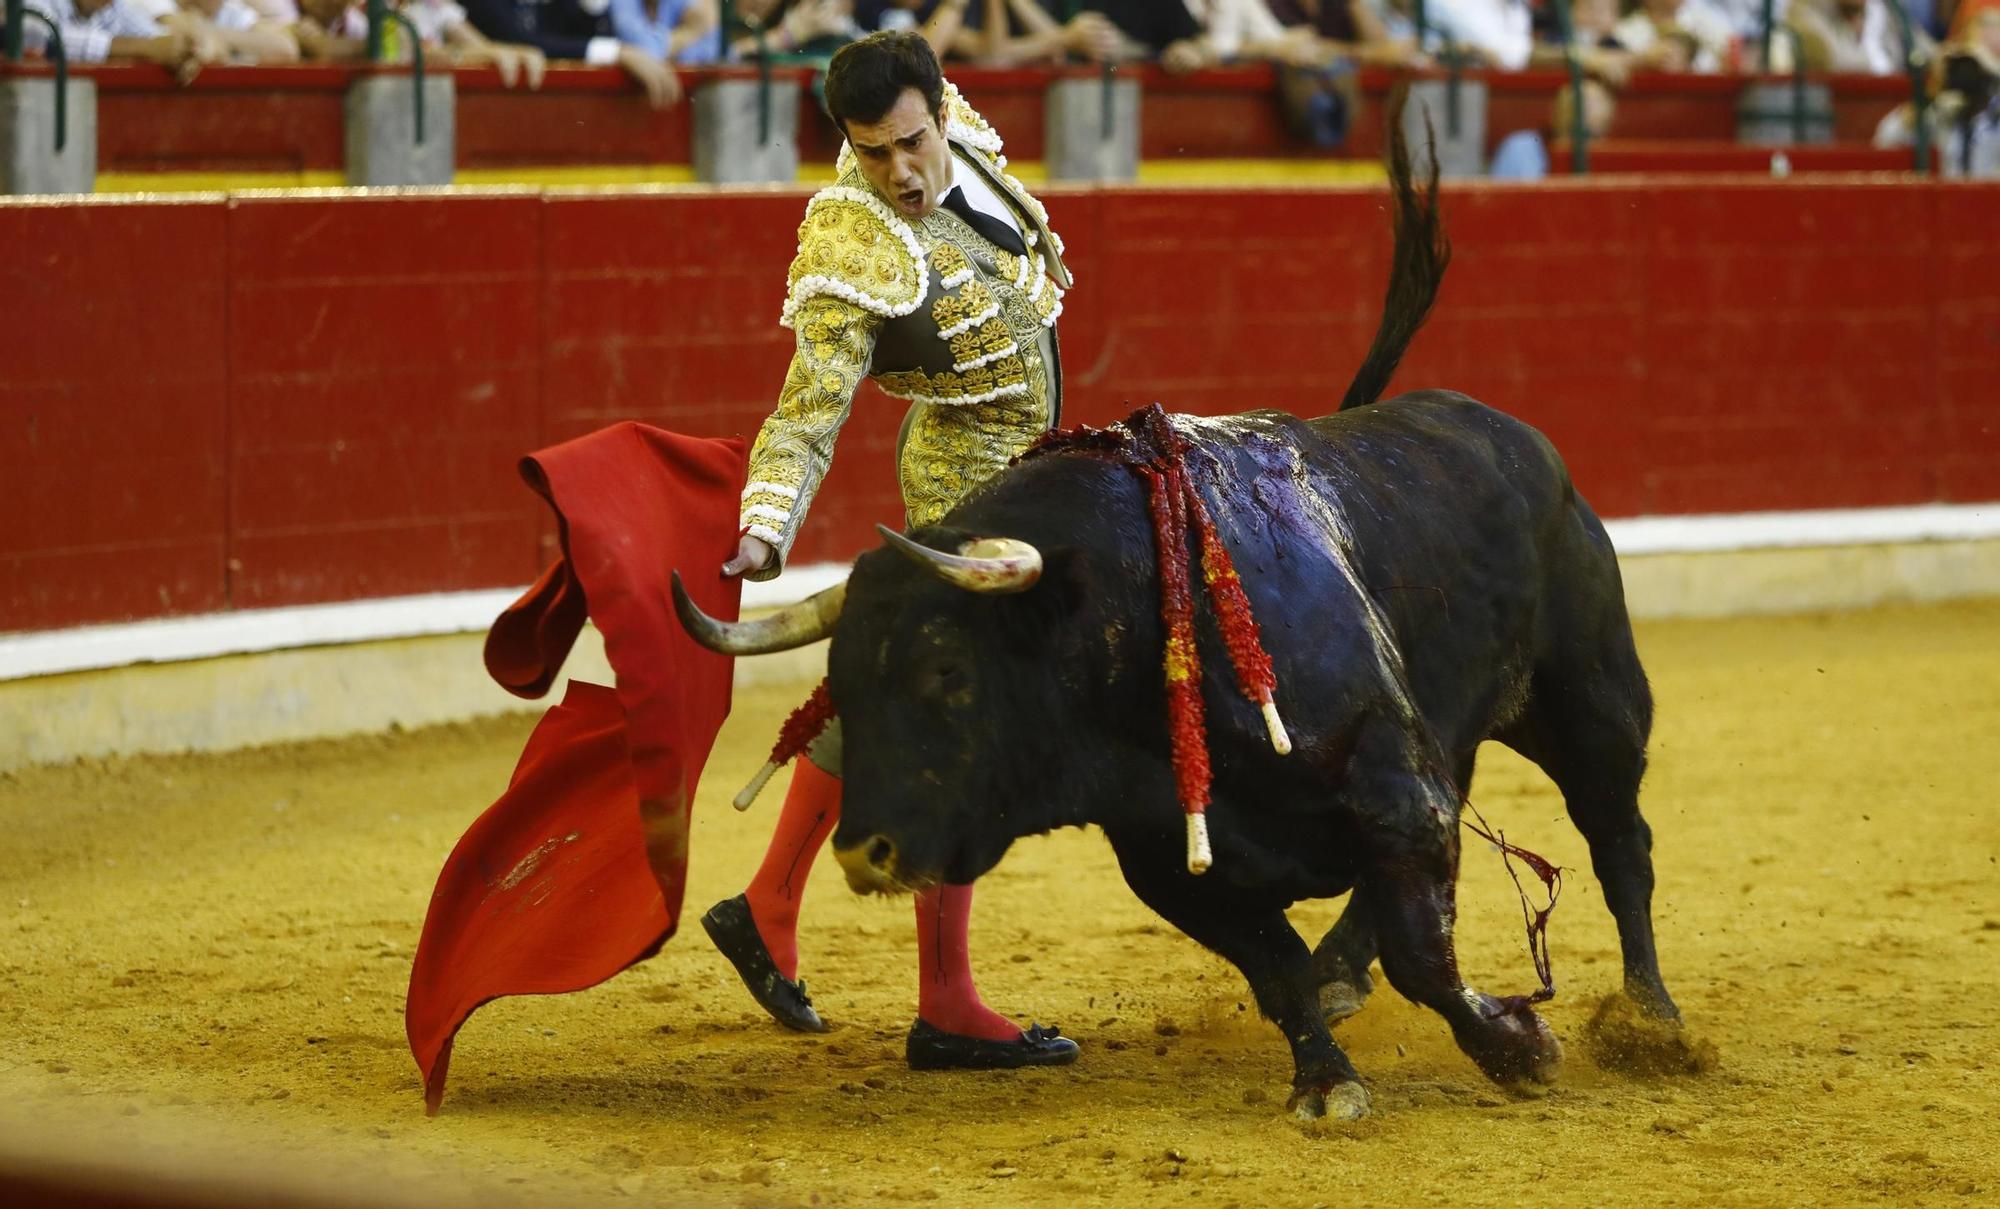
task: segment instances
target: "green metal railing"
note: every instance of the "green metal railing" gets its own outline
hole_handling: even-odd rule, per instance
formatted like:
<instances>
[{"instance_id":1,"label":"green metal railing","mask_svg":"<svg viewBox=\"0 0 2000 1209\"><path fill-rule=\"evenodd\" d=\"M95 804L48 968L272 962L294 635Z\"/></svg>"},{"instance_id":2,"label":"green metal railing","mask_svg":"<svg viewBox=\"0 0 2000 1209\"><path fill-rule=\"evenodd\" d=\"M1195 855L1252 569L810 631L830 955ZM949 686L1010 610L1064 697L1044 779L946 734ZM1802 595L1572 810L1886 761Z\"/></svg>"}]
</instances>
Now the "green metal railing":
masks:
<instances>
[{"instance_id":1,"label":"green metal railing","mask_svg":"<svg viewBox=\"0 0 2000 1209\"><path fill-rule=\"evenodd\" d=\"M1556 0L1555 6L1559 33L1569 73L1572 98L1571 112L1572 174L1579 175L1588 174L1588 150L1589 136L1584 71L1576 48L1570 0Z\"/></svg>"},{"instance_id":2,"label":"green metal railing","mask_svg":"<svg viewBox=\"0 0 2000 1209\"><path fill-rule=\"evenodd\" d=\"M4 24L0 24L0 53L8 62L20 62L24 56L25 20L31 17L47 27L49 39L47 54L53 66L55 79L54 124L54 150L59 153L65 149L67 140L67 88L68 76L66 50L60 29L55 22L41 12L26 10L25 0L5 0Z\"/></svg>"},{"instance_id":3,"label":"green metal railing","mask_svg":"<svg viewBox=\"0 0 2000 1209\"><path fill-rule=\"evenodd\" d=\"M410 45L414 94L413 110L415 143L421 146L426 141L425 104L425 65L421 37L414 23L406 16L389 8L385 0L366 0L365 8L367 21L366 56L370 62L381 63L389 59L387 34L392 23L399 28Z\"/></svg>"},{"instance_id":4,"label":"green metal railing","mask_svg":"<svg viewBox=\"0 0 2000 1209\"><path fill-rule=\"evenodd\" d=\"M751 30L757 44L756 61L758 81L758 147L764 147L769 143L772 118L772 63L768 40L768 27L761 22L753 23L746 20L739 22ZM720 23L722 42L719 58L726 62L729 52L728 31L738 23L733 0L721 0L718 17Z\"/></svg>"},{"instance_id":5,"label":"green metal railing","mask_svg":"<svg viewBox=\"0 0 2000 1209\"><path fill-rule=\"evenodd\" d=\"M1439 56L1446 69L1446 136L1453 141L1459 137L1462 123L1462 85L1467 58L1457 43L1440 33L1441 47ZM1413 0L1411 7L1411 18L1416 51L1421 52L1431 28L1428 22L1426 0Z\"/></svg>"},{"instance_id":6,"label":"green metal railing","mask_svg":"<svg viewBox=\"0 0 2000 1209\"><path fill-rule=\"evenodd\" d=\"M1928 58L1917 46L1913 22L1899 0L1888 0L1886 5L1898 23L1905 59L1905 70L1910 81L1913 118L1914 170L1922 175L1932 171L1928 114L1930 103L1927 86Z\"/></svg>"}]
</instances>

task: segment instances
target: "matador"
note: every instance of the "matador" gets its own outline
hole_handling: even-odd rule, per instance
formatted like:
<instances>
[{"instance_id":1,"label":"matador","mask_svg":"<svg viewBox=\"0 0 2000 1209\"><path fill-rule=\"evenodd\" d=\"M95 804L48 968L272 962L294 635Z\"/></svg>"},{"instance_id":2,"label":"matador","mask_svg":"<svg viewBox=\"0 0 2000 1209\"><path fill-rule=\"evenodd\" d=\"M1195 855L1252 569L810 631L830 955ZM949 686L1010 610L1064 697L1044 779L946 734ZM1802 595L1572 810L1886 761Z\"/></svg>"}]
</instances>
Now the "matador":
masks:
<instances>
[{"instance_id":1,"label":"matador","mask_svg":"<svg viewBox=\"0 0 2000 1209\"><path fill-rule=\"evenodd\" d=\"M780 321L796 333L796 349L776 407L753 446L742 504L743 538L723 573L761 580L778 576L826 471L861 379L871 376L885 393L911 404L898 440L899 481L909 527L931 524L1058 422L1062 404L1056 326L1070 279L1043 206L1007 171L999 136L945 79L930 46L915 32L878 33L841 49L829 66L825 91L828 111L846 136L835 182L808 202ZM717 904L701 922L764 1008L789 1028L825 1030L796 973L798 905L811 864L840 819L841 747L836 719L798 764L770 846L745 893ZM967 937L973 887L944 885L917 894L920 1000L906 1053L914 1069L1005 1068L1073 1062L1078 1046L1054 1028L1022 1027L984 1004L973 982Z\"/></svg>"}]
</instances>

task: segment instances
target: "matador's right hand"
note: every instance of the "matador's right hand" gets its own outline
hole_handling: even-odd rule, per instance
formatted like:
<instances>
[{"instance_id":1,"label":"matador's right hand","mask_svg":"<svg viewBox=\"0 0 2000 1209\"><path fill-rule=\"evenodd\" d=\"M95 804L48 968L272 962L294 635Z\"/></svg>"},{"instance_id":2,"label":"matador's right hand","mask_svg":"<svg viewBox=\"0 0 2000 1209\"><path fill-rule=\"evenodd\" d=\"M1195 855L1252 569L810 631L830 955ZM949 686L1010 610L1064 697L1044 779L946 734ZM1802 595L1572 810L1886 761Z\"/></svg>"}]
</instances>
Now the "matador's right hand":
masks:
<instances>
[{"instance_id":1,"label":"matador's right hand","mask_svg":"<svg viewBox=\"0 0 2000 1209\"><path fill-rule=\"evenodd\" d=\"M764 569L770 565L775 554L774 548L761 538L746 534L740 538L737 556L722 564L721 571L725 577L736 577Z\"/></svg>"}]
</instances>

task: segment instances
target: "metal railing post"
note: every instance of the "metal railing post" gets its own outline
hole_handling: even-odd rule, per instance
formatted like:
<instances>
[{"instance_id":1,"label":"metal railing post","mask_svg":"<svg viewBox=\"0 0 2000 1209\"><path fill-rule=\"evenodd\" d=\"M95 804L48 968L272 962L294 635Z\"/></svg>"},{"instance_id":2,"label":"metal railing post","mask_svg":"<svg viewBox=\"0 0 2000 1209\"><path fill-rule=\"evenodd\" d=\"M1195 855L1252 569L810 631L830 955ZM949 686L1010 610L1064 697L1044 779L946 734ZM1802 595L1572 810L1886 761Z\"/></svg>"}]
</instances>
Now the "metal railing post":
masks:
<instances>
[{"instance_id":1,"label":"metal railing post","mask_svg":"<svg viewBox=\"0 0 2000 1209\"><path fill-rule=\"evenodd\" d=\"M1100 67L1100 140L1107 143L1113 138L1116 126L1113 88L1115 67L1113 63L1107 62Z\"/></svg>"},{"instance_id":2,"label":"metal railing post","mask_svg":"<svg viewBox=\"0 0 2000 1209\"><path fill-rule=\"evenodd\" d=\"M67 85L68 79L66 49L58 24L40 11L26 11L25 0L6 0L5 23L0 32L4 34L4 44L0 46L9 61L20 62L24 54L25 18L32 18L48 28L48 57L53 65L55 81L54 118L55 129L54 150L59 153L65 149L67 140Z\"/></svg>"},{"instance_id":3,"label":"metal railing post","mask_svg":"<svg viewBox=\"0 0 2000 1209\"><path fill-rule=\"evenodd\" d=\"M1926 84L1928 60L1920 54L1916 44L1913 22L1899 0L1886 0L1886 7L1891 11L1898 23L1905 56L1905 69L1910 80L1913 114L1914 170L1919 173L1931 172L1930 133L1928 120L1929 100Z\"/></svg>"},{"instance_id":4,"label":"metal railing post","mask_svg":"<svg viewBox=\"0 0 2000 1209\"><path fill-rule=\"evenodd\" d=\"M1461 127L1461 98L1465 58L1456 42L1442 35L1440 57L1446 68L1446 131L1448 140L1457 140ZM1429 31L1425 0L1413 0L1411 14L1416 50L1421 53Z\"/></svg>"},{"instance_id":5,"label":"metal railing post","mask_svg":"<svg viewBox=\"0 0 2000 1209\"><path fill-rule=\"evenodd\" d=\"M1792 49L1792 92L1791 121L1792 140L1794 144L1806 143L1806 75L1803 37L1797 29L1787 26L1784 31L1788 35ZM1893 5L1898 0L1889 0Z\"/></svg>"},{"instance_id":6,"label":"metal railing post","mask_svg":"<svg viewBox=\"0 0 2000 1209\"><path fill-rule=\"evenodd\" d=\"M366 54L371 62L384 62L387 24L393 22L401 27L410 44L414 98L413 110L415 143L420 146L426 141L425 128L424 88L425 75L424 54L420 35L414 23L406 16L389 8L385 0L366 0L367 29Z\"/></svg>"},{"instance_id":7,"label":"metal railing post","mask_svg":"<svg viewBox=\"0 0 2000 1209\"><path fill-rule=\"evenodd\" d=\"M1570 0L1556 0L1556 12L1560 37L1569 71L1573 99L1571 121L1572 157L1572 175L1583 175L1588 173L1588 143L1589 137L1584 88L1584 73L1575 43Z\"/></svg>"}]
</instances>

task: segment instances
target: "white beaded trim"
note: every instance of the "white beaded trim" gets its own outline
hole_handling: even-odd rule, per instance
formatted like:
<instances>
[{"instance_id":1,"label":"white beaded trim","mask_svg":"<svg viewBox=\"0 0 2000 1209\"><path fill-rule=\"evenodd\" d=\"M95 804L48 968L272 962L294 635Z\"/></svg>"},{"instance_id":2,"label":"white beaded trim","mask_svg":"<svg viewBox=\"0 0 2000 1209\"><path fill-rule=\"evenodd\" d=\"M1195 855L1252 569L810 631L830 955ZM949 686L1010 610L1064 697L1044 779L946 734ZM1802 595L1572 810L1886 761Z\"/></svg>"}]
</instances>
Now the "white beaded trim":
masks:
<instances>
[{"instance_id":1,"label":"white beaded trim","mask_svg":"<svg viewBox=\"0 0 2000 1209\"><path fill-rule=\"evenodd\" d=\"M802 278L793 286L781 313L780 326L790 328L798 309L813 296L831 294L871 312L891 319L914 312L928 298L929 274L922 271L926 262L919 242L913 230L870 191L835 184L821 190L808 202L807 215L821 200L846 201L864 206L893 234L899 238L918 270L917 288L913 300L906 305L892 304L865 293L840 280L816 273Z\"/></svg>"},{"instance_id":2,"label":"white beaded trim","mask_svg":"<svg viewBox=\"0 0 2000 1209\"><path fill-rule=\"evenodd\" d=\"M948 290L955 289L971 280L975 274L974 268L968 267L941 279L942 288Z\"/></svg>"},{"instance_id":3,"label":"white beaded trim","mask_svg":"<svg viewBox=\"0 0 2000 1209\"><path fill-rule=\"evenodd\" d=\"M775 547L783 547L784 540L781 534L767 526L758 524L749 524L747 528L747 536L753 536L765 541Z\"/></svg>"},{"instance_id":4,"label":"white beaded trim","mask_svg":"<svg viewBox=\"0 0 2000 1209\"><path fill-rule=\"evenodd\" d=\"M1038 258L1023 256L1018 259L1014 280L1010 283L1016 290L1025 288L1033 270L1039 267Z\"/></svg>"},{"instance_id":5,"label":"white beaded trim","mask_svg":"<svg viewBox=\"0 0 2000 1209\"><path fill-rule=\"evenodd\" d=\"M1045 208L1039 200L1032 195L1020 181L1010 174L1002 172L1001 177L1021 199L1028 210L1046 227L1048 216Z\"/></svg>"},{"instance_id":6,"label":"white beaded trim","mask_svg":"<svg viewBox=\"0 0 2000 1209\"><path fill-rule=\"evenodd\" d=\"M1010 342L1005 348L999 351L986 354L969 361L955 363L953 367L954 371L963 372L989 364L1020 352L1017 343Z\"/></svg>"},{"instance_id":7,"label":"white beaded trim","mask_svg":"<svg viewBox=\"0 0 2000 1209\"><path fill-rule=\"evenodd\" d=\"M1045 286L1053 287L1045 273L1038 257L1036 266L1038 271L1028 295L1029 302L1037 302Z\"/></svg>"},{"instance_id":8,"label":"white beaded trim","mask_svg":"<svg viewBox=\"0 0 2000 1209\"><path fill-rule=\"evenodd\" d=\"M997 132L991 129L990 124L984 132L975 129L951 113L953 101L976 115L976 111L965 101L954 83L944 81L942 98L947 116L946 129L947 136L956 138L970 146L994 156L1001 155L1004 144Z\"/></svg>"},{"instance_id":9,"label":"white beaded trim","mask_svg":"<svg viewBox=\"0 0 2000 1209\"><path fill-rule=\"evenodd\" d=\"M941 339L947 340L995 317L1000 313L1000 305L996 302L980 313L940 331L939 335Z\"/></svg>"},{"instance_id":10,"label":"white beaded trim","mask_svg":"<svg viewBox=\"0 0 2000 1209\"><path fill-rule=\"evenodd\" d=\"M884 391L894 397L916 403L938 406L960 406L981 404L1008 397L1021 397L1027 395L1029 389L1025 383L1014 383L978 395L947 399L914 393L906 394Z\"/></svg>"},{"instance_id":11,"label":"white beaded trim","mask_svg":"<svg viewBox=\"0 0 2000 1209\"><path fill-rule=\"evenodd\" d=\"M746 502L755 495L768 493L790 500L797 500L799 493L797 489L777 483L762 480L749 482L740 497L741 501Z\"/></svg>"},{"instance_id":12,"label":"white beaded trim","mask_svg":"<svg viewBox=\"0 0 2000 1209\"><path fill-rule=\"evenodd\" d=\"M1046 328L1053 328L1064 310L1059 295L1056 304L1048 317L1042 321L1042 326Z\"/></svg>"},{"instance_id":13,"label":"white beaded trim","mask_svg":"<svg viewBox=\"0 0 2000 1209\"><path fill-rule=\"evenodd\" d=\"M782 525L791 519L788 511L767 505L758 504L745 507L740 514L743 520L767 519Z\"/></svg>"}]
</instances>

